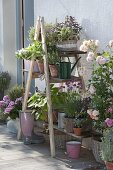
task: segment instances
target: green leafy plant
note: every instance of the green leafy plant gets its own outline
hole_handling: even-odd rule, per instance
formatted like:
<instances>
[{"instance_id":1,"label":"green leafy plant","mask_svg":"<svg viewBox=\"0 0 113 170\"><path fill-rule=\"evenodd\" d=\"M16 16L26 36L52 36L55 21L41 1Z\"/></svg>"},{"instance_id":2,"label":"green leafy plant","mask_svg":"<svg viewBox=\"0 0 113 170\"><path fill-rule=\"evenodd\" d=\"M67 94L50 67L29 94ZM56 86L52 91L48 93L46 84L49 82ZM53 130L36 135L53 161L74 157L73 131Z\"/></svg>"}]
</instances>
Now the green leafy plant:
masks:
<instances>
[{"instance_id":1,"label":"green leafy plant","mask_svg":"<svg viewBox=\"0 0 113 170\"><path fill-rule=\"evenodd\" d=\"M22 86L20 85L16 85L14 86L8 91L8 95L10 99L10 100L15 101L17 97L18 98L19 98L23 96L24 90Z\"/></svg>"},{"instance_id":2,"label":"green leafy plant","mask_svg":"<svg viewBox=\"0 0 113 170\"><path fill-rule=\"evenodd\" d=\"M76 118L74 121L74 127L77 128L82 128L84 124L85 120L84 118Z\"/></svg>"},{"instance_id":3,"label":"green leafy plant","mask_svg":"<svg viewBox=\"0 0 113 170\"><path fill-rule=\"evenodd\" d=\"M29 60L33 59L37 60L35 59L43 60L43 57L44 53L42 49L42 43L38 41L36 41L34 42L27 47L25 48L23 48L16 52L16 57L20 59L25 59Z\"/></svg>"},{"instance_id":4,"label":"green leafy plant","mask_svg":"<svg viewBox=\"0 0 113 170\"><path fill-rule=\"evenodd\" d=\"M113 162L113 126L112 128L108 128L105 130L104 130L101 144L101 155L102 159L106 162Z\"/></svg>"},{"instance_id":5,"label":"green leafy plant","mask_svg":"<svg viewBox=\"0 0 113 170\"><path fill-rule=\"evenodd\" d=\"M47 113L47 98L45 94L46 93L39 92L37 92L32 96L31 97L28 101L28 107L32 109L32 114L34 114L36 119L39 119L44 120L46 116L45 114Z\"/></svg>"},{"instance_id":6,"label":"green leafy plant","mask_svg":"<svg viewBox=\"0 0 113 170\"><path fill-rule=\"evenodd\" d=\"M29 39L31 43L35 42L34 38L35 32L35 28L34 27L30 27L30 30L28 31L29 37Z\"/></svg>"},{"instance_id":7,"label":"green leafy plant","mask_svg":"<svg viewBox=\"0 0 113 170\"><path fill-rule=\"evenodd\" d=\"M6 90L9 86L11 78L8 72L0 72L0 91L2 91Z\"/></svg>"},{"instance_id":8,"label":"green leafy plant","mask_svg":"<svg viewBox=\"0 0 113 170\"><path fill-rule=\"evenodd\" d=\"M58 38L58 42L61 42L69 40L78 40L79 38L79 34L82 28L79 23L78 23L74 17L70 16L66 16L65 21L61 23L57 23L55 27L55 30L57 34Z\"/></svg>"},{"instance_id":9,"label":"green leafy plant","mask_svg":"<svg viewBox=\"0 0 113 170\"><path fill-rule=\"evenodd\" d=\"M36 119L42 119L44 120L46 116L45 114L49 113L48 112L47 104L47 100L46 93L45 92L41 92L39 91L37 92L32 96L31 97L28 101L28 107L32 109L33 110L32 113L33 114L35 115ZM51 94L52 104L53 110L60 110L61 106L61 102L62 102L64 98L64 94L59 92L59 88L55 87L52 84L51 86Z\"/></svg>"}]
</instances>

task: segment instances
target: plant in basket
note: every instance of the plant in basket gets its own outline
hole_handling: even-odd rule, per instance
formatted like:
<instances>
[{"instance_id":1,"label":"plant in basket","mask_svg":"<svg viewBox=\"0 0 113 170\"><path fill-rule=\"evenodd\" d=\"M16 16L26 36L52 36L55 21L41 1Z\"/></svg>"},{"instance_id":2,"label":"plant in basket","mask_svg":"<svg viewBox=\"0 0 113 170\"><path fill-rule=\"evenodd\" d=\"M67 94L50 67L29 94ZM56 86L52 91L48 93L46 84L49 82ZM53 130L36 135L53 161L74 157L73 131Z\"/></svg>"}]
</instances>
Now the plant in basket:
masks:
<instances>
[{"instance_id":1,"label":"plant in basket","mask_svg":"<svg viewBox=\"0 0 113 170\"><path fill-rule=\"evenodd\" d=\"M80 82L69 81L68 83L67 81L65 85L60 87L61 92L60 93L64 95L62 102L60 99L60 103L56 106L59 108L60 112L64 112L65 113L64 122L64 127L67 132L73 132L74 122L74 120L75 118L80 116L82 112L85 113L86 113L87 108L88 108L87 106L84 98L82 98L81 86Z\"/></svg>"},{"instance_id":2,"label":"plant in basket","mask_svg":"<svg viewBox=\"0 0 113 170\"><path fill-rule=\"evenodd\" d=\"M102 158L106 165L107 169L108 170L112 170L113 168L113 124L112 127L107 128L104 130L101 144L101 153L100 153Z\"/></svg>"}]
</instances>

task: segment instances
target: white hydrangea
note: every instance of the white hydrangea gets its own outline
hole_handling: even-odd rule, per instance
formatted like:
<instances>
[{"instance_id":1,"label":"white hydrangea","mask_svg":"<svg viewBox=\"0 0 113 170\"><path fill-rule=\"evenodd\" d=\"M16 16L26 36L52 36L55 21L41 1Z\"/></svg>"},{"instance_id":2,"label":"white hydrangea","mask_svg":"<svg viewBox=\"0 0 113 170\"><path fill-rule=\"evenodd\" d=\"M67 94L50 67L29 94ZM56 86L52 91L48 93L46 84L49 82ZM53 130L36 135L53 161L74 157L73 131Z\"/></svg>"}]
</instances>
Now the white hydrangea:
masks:
<instances>
[{"instance_id":1,"label":"white hydrangea","mask_svg":"<svg viewBox=\"0 0 113 170\"><path fill-rule=\"evenodd\" d=\"M88 48L87 46L83 45L80 46L80 51L82 51L87 52Z\"/></svg>"},{"instance_id":2,"label":"white hydrangea","mask_svg":"<svg viewBox=\"0 0 113 170\"><path fill-rule=\"evenodd\" d=\"M110 40L109 42L109 46L112 47L113 47L113 40Z\"/></svg>"}]
</instances>

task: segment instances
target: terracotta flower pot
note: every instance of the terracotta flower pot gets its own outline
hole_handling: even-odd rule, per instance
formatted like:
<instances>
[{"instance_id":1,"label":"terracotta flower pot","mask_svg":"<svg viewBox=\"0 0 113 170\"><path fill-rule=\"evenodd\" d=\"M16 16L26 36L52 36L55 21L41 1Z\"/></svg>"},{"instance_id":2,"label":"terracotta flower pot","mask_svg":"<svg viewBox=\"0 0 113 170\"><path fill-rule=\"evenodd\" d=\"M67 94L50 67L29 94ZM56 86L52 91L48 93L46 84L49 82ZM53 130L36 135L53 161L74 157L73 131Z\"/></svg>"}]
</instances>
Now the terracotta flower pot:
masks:
<instances>
[{"instance_id":1,"label":"terracotta flower pot","mask_svg":"<svg viewBox=\"0 0 113 170\"><path fill-rule=\"evenodd\" d=\"M74 134L78 135L76 136L81 136L82 128L73 128Z\"/></svg>"},{"instance_id":2,"label":"terracotta flower pot","mask_svg":"<svg viewBox=\"0 0 113 170\"><path fill-rule=\"evenodd\" d=\"M36 60L39 68L39 72L42 74L44 74L44 63L42 61L38 60Z\"/></svg>"},{"instance_id":3,"label":"terracotta flower pot","mask_svg":"<svg viewBox=\"0 0 113 170\"><path fill-rule=\"evenodd\" d=\"M49 66L51 77L55 78L58 77L58 70L56 65L50 64Z\"/></svg>"},{"instance_id":4,"label":"terracotta flower pot","mask_svg":"<svg viewBox=\"0 0 113 170\"><path fill-rule=\"evenodd\" d=\"M106 162L106 166L107 170L113 170L113 163L111 162Z\"/></svg>"}]
</instances>

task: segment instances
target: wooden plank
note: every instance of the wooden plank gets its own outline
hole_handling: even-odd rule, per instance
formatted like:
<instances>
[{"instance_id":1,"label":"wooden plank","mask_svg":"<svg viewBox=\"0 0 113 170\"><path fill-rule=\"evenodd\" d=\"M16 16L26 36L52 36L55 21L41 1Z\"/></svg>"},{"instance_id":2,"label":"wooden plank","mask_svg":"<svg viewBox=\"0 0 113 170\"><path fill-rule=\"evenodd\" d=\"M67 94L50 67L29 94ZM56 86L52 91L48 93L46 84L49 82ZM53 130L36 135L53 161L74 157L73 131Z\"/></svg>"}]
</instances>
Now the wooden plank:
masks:
<instances>
[{"instance_id":1,"label":"wooden plank","mask_svg":"<svg viewBox=\"0 0 113 170\"><path fill-rule=\"evenodd\" d=\"M67 132L63 129L57 127L59 126L55 125L54 124L53 128L65 133L66 134L71 136L75 138L80 141L82 141L83 136L78 136L73 133L71 133Z\"/></svg>"},{"instance_id":2,"label":"wooden plank","mask_svg":"<svg viewBox=\"0 0 113 170\"><path fill-rule=\"evenodd\" d=\"M36 23L35 30L34 40L38 40L40 32L40 16L39 16Z\"/></svg>"},{"instance_id":3,"label":"wooden plank","mask_svg":"<svg viewBox=\"0 0 113 170\"><path fill-rule=\"evenodd\" d=\"M45 41L45 36L44 23L44 19L43 17L40 19L41 23L41 30L42 44L45 55L44 56L44 67L45 73L46 89L47 100L48 110L48 114L49 128L50 142L51 156L54 157L55 157L55 146L54 135L53 122L52 111L52 107L51 96L50 91L49 76L48 64L47 49Z\"/></svg>"}]
</instances>

